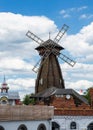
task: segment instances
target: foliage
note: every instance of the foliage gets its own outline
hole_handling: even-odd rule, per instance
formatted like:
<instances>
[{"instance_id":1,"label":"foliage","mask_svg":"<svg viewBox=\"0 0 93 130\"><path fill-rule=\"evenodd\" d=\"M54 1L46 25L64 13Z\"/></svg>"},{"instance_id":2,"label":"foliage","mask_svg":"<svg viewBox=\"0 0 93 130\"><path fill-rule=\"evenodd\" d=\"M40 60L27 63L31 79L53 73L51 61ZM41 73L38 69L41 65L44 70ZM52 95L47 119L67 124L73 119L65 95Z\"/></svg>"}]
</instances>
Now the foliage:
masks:
<instances>
[{"instance_id":1,"label":"foliage","mask_svg":"<svg viewBox=\"0 0 93 130\"><path fill-rule=\"evenodd\" d=\"M90 88L88 88L85 95L83 96L88 100L89 104L91 103L91 99L90 94L89 92Z\"/></svg>"},{"instance_id":2,"label":"foliage","mask_svg":"<svg viewBox=\"0 0 93 130\"><path fill-rule=\"evenodd\" d=\"M34 98L30 98L31 95L34 95L32 94L30 95L25 95L25 97L23 99L23 104L27 105L32 104L36 103L35 102Z\"/></svg>"}]
</instances>

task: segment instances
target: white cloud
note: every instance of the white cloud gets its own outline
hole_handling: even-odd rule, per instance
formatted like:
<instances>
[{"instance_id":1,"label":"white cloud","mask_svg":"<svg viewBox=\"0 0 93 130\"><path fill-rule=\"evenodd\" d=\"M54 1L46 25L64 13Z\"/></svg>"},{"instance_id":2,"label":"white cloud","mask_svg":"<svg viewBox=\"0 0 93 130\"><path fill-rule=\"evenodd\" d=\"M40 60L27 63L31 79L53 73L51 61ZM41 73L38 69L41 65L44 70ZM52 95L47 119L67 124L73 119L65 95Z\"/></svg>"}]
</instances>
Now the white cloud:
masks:
<instances>
[{"instance_id":1,"label":"white cloud","mask_svg":"<svg viewBox=\"0 0 93 130\"><path fill-rule=\"evenodd\" d=\"M82 14L80 17L80 19L86 19L87 17L87 15L86 14Z\"/></svg>"},{"instance_id":2,"label":"white cloud","mask_svg":"<svg viewBox=\"0 0 93 130\"><path fill-rule=\"evenodd\" d=\"M27 68L31 69L31 65L29 64L34 64L31 62L34 62L32 58L33 56L37 55L36 50L35 52L34 48L39 45L38 44L34 42L26 36L26 32L29 30L30 30L34 33L40 37L44 38L44 39L48 37L48 33L49 33L51 29L54 32L56 32L57 28L53 21L44 16L25 16L18 14L14 14L9 12L7 13L0 13L0 46L0 54L1 62L0 66L3 72L4 69L22 69L20 70L29 69ZM30 63L27 62L30 61ZM46 37L45 35L46 33ZM25 58L25 62L24 60Z\"/></svg>"},{"instance_id":3,"label":"white cloud","mask_svg":"<svg viewBox=\"0 0 93 130\"><path fill-rule=\"evenodd\" d=\"M11 44L8 43L12 43L12 44L16 43L20 43L27 42L28 40L25 35L28 30L30 30L36 34L42 35L42 33L45 34L45 33L49 33L50 30L54 30L55 32L56 28L56 27L53 21L44 16L23 16L19 14L7 13L0 13L0 32L1 38L0 36L0 41L3 46L4 42L6 45L6 38L7 40L7 46Z\"/></svg>"},{"instance_id":4,"label":"white cloud","mask_svg":"<svg viewBox=\"0 0 93 130\"><path fill-rule=\"evenodd\" d=\"M67 49L71 54L72 55L77 58L78 62L85 62L83 61L87 62L91 60L90 59L93 57L91 56L93 52L93 35L92 37L93 33L93 28L92 30L93 26L93 22L91 23L87 26L83 27L80 31L80 32L74 35L65 36L62 40L63 47Z\"/></svg>"},{"instance_id":5,"label":"white cloud","mask_svg":"<svg viewBox=\"0 0 93 130\"><path fill-rule=\"evenodd\" d=\"M74 8L76 7L72 8L64 9L60 11L60 15L61 14L63 18L68 18L72 16L72 15L76 16L76 14L81 13L81 11L85 10L89 7L85 6L80 6L82 7L78 7ZM85 18L87 16L85 15L81 15L80 19L81 18ZM89 15L90 17L92 16L90 15Z\"/></svg>"},{"instance_id":6,"label":"white cloud","mask_svg":"<svg viewBox=\"0 0 93 130\"><path fill-rule=\"evenodd\" d=\"M14 89L20 90L24 89L22 90L29 88L30 90L30 88L35 86L35 79L28 78L22 79L23 78L19 78L15 79L11 79L7 80L8 83L11 89L13 89L15 88L11 86L16 86L18 87Z\"/></svg>"},{"instance_id":7,"label":"white cloud","mask_svg":"<svg viewBox=\"0 0 93 130\"><path fill-rule=\"evenodd\" d=\"M62 10L61 9L60 14L65 14L66 12L66 10Z\"/></svg>"},{"instance_id":8,"label":"white cloud","mask_svg":"<svg viewBox=\"0 0 93 130\"><path fill-rule=\"evenodd\" d=\"M70 67L68 64L64 63L65 64L61 64L61 68L63 73L63 76L66 82L70 81L69 82L71 81L76 82L78 80L82 80L80 79L84 80L88 80L92 82L93 82L92 80L93 70L93 64L86 64L80 63L76 63L74 67Z\"/></svg>"},{"instance_id":9,"label":"white cloud","mask_svg":"<svg viewBox=\"0 0 93 130\"><path fill-rule=\"evenodd\" d=\"M19 70L17 69L22 70L28 70L32 69L32 65L29 64L24 61L23 60L16 57L15 58L11 57L7 57L9 58L3 58L1 59L0 68L7 69L13 69L17 70L15 69Z\"/></svg>"},{"instance_id":10,"label":"white cloud","mask_svg":"<svg viewBox=\"0 0 93 130\"><path fill-rule=\"evenodd\" d=\"M78 90L80 89L84 90L82 89L87 89L93 86L93 82L92 82L85 80L80 80L76 82L74 82L70 83L72 82L67 82L66 86L67 84L67 88L70 88Z\"/></svg>"},{"instance_id":11,"label":"white cloud","mask_svg":"<svg viewBox=\"0 0 93 130\"><path fill-rule=\"evenodd\" d=\"M82 14L80 17L80 19L89 19L93 18L93 14Z\"/></svg>"},{"instance_id":12,"label":"white cloud","mask_svg":"<svg viewBox=\"0 0 93 130\"><path fill-rule=\"evenodd\" d=\"M81 11L84 10L88 8L87 6L83 6L78 8L77 7L77 11Z\"/></svg>"},{"instance_id":13,"label":"white cloud","mask_svg":"<svg viewBox=\"0 0 93 130\"><path fill-rule=\"evenodd\" d=\"M35 86L34 79L25 77L29 77L29 75L34 75L32 72L32 68L34 64L35 64L39 57L36 58L37 54L34 48L39 45L38 44L34 42L26 36L27 31L29 30L35 34L39 37L44 40L48 38L49 33L52 29L52 33L54 33L57 31L57 27L54 23L54 21L53 21L48 18L44 16L25 16L8 12L9 13L2 12L4 13L0 13L0 75L4 74L8 77L8 81L9 85L12 90L16 90L20 92L21 94L22 95L33 92L34 90L33 86ZM19 75L23 77L24 78L18 79ZM10 78L13 77L13 79Z\"/></svg>"},{"instance_id":14,"label":"white cloud","mask_svg":"<svg viewBox=\"0 0 93 130\"><path fill-rule=\"evenodd\" d=\"M26 94L30 94L35 92L35 86L34 88L35 84L35 79L28 78L22 79L23 78L19 78L15 79L11 79L7 80L8 85L9 87L9 91L18 91L21 99L21 101Z\"/></svg>"},{"instance_id":15,"label":"white cloud","mask_svg":"<svg viewBox=\"0 0 93 130\"><path fill-rule=\"evenodd\" d=\"M38 54L34 49L38 44L32 41L32 40L25 36L26 32L29 30L39 36L41 39L46 40L48 37L49 31L50 33L52 29L53 36L55 36L57 29L57 27L53 21L44 16L23 16L19 14L7 13L0 13L0 41L0 72L1 70L0 75L2 75L2 71L3 72L11 77L8 78L8 82L11 89L16 90L17 90L23 95L30 92L33 92L35 84L35 81L32 76L31 78L27 78L26 79L25 74L27 74L32 73L31 69L32 69L34 62L35 64L39 57ZM85 88L89 87L93 84L92 79L93 65L88 63L90 62L89 61L93 60L93 55L92 57L93 51L93 26L93 22L88 25L89 26L82 27L82 28L77 34L73 35L65 35L63 39L62 40L63 47L67 49L73 57L75 57L77 62L74 68L72 68L65 64L62 65L64 78L66 82L66 86L74 88L74 87L79 88L83 86ZM68 13L67 15L64 9L61 13L65 14L64 15L64 16L68 15L70 16ZM18 75L24 75L23 78L18 78ZM72 12L76 8L71 8ZM10 78L12 77L14 76L14 79Z\"/></svg>"},{"instance_id":16,"label":"white cloud","mask_svg":"<svg viewBox=\"0 0 93 130\"><path fill-rule=\"evenodd\" d=\"M67 18L72 17L68 14L64 14L63 18Z\"/></svg>"}]
</instances>

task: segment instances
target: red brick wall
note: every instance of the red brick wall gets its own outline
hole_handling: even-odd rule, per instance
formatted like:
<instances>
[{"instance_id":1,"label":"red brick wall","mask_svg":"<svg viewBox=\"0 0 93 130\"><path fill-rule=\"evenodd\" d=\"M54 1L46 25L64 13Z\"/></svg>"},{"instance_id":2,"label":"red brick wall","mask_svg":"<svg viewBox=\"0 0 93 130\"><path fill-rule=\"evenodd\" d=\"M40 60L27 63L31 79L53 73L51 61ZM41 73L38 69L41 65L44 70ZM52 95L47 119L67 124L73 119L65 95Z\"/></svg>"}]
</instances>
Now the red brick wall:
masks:
<instances>
[{"instance_id":1,"label":"red brick wall","mask_svg":"<svg viewBox=\"0 0 93 130\"><path fill-rule=\"evenodd\" d=\"M74 101L72 97L70 99L66 99L65 95L64 97L53 97L51 104L52 105L56 108L71 108L76 107L76 104L75 106Z\"/></svg>"},{"instance_id":2,"label":"red brick wall","mask_svg":"<svg viewBox=\"0 0 93 130\"><path fill-rule=\"evenodd\" d=\"M74 104L74 100L72 96L71 97L70 99L66 99L66 96L60 97L55 97L57 96L53 97L52 96L51 104L50 105L54 106L56 108L65 108L69 109L67 108L71 109L75 109L73 108L78 109L90 109L90 106L84 103L83 103L77 107L75 103Z\"/></svg>"},{"instance_id":3,"label":"red brick wall","mask_svg":"<svg viewBox=\"0 0 93 130\"><path fill-rule=\"evenodd\" d=\"M89 91L91 102L91 106L93 109L93 88L90 88Z\"/></svg>"},{"instance_id":4,"label":"red brick wall","mask_svg":"<svg viewBox=\"0 0 93 130\"><path fill-rule=\"evenodd\" d=\"M70 109L66 110L68 109L61 110L63 109L55 109L54 111L54 115L61 115L59 116L64 115L77 116L93 116L93 109L87 109L89 110L83 109L79 110L81 109L74 109L68 110Z\"/></svg>"}]
</instances>

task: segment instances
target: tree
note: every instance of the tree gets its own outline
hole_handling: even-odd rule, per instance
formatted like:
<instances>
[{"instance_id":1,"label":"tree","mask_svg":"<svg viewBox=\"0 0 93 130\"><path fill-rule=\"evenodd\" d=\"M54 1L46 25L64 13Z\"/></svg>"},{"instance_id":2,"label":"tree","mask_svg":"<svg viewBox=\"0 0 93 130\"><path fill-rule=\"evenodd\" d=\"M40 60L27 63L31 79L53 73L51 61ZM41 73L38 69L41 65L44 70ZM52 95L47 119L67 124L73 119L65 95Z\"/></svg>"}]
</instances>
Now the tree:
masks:
<instances>
[{"instance_id":1,"label":"tree","mask_svg":"<svg viewBox=\"0 0 93 130\"><path fill-rule=\"evenodd\" d=\"M24 98L23 99L23 104L27 105L32 104L36 103L35 102L34 98L30 98L31 95L32 95L34 94L29 95L26 94Z\"/></svg>"},{"instance_id":2,"label":"tree","mask_svg":"<svg viewBox=\"0 0 93 130\"><path fill-rule=\"evenodd\" d=\"M90 91L90 89L89 87L86 91L86 94L83 96L88 100L89 104L91 103L91 99L89 91Z\"/></svg>"}]
</instances>

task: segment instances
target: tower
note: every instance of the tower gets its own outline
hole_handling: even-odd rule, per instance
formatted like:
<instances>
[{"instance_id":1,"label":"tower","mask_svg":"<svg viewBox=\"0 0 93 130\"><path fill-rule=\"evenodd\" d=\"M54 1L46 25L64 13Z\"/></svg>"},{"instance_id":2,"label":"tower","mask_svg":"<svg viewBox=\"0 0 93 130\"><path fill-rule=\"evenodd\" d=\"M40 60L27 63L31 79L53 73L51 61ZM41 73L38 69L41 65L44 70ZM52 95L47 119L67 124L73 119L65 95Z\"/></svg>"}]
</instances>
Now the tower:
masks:
<instances>
[{"instance_id":1,"label":"tower","mask_svg":"<svg viewBox=\"0 0 93 130\"><path fill-rule=\"evenodd\" d=\"M13 91L9 91L9 88L7 82L6 84L6 79L4 75L4 80L2 84L1 85L0 90L1 88L0 95L0 104L3 105L15 105L19 104L20 100L20 98L18 92L13 92L15 91L11 92Z\"/></svg>"},{"instance_id":2,"label":"tower","mask_svg":"<svg viewBox=\"0 0 93 130\"><path fill-rule=\"evenodd\" d=\"M39 54L42 58L40 67L38 71L36 82L35 87L35 92L37 93L42 91L48 88L53 87L61 88L65 88L64 82L62 74L58 60L57 56L59 55L61 50L65 49L64 48L57 44L53 41L50 39L46 41L41 45L36 48L36 49L39 53ZM46 51L47 53L50 52L51 50L51 54L45 59L45 57L43 56ZM54 49L52 53L51 49L51 46L55 45L53 44L56 44L55 47L55 51Z\"/></svg>"},{"instance_id":3,"label":"tower","mask_svg":"<svg viewBox=\"0 0 93 130\"><path fill-rule=\"evenodd\" d=\"M5 76L4 75L4 80L2 84L2 87L0 89L1 89L1 93L8 93L8 90L9 88L6 82Z\"/></svg>"}]
</instances>

